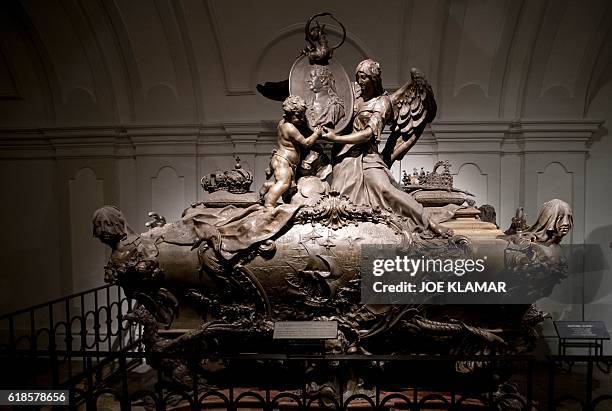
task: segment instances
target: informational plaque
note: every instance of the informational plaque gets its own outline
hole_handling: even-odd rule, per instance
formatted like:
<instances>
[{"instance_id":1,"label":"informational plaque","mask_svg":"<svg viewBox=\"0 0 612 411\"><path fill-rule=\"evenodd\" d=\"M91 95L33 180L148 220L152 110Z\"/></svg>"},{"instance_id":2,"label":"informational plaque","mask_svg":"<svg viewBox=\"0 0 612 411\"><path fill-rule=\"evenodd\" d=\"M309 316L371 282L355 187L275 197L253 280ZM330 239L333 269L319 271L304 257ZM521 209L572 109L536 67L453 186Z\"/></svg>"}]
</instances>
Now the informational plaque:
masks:
<instances>
[{"instance_id":1,"label":"informational plaque","mask_svg":"<svg viewBox=\"0 0 612 411\"><path fill-rule=\"evenodd\" d=\"M586 339L609 340L610 336L603 321L554 321L555 328L560 339Z\"/></svg>"},{"instance_id":2,"label":"informational plaque","mask_svg":"<svg viewBox=\"0 0 612 411\"><path fill-rule=\"evenodd\" d=\"M312 340L333 339L337 338L338 332L337 321L284 321L282 322L276 322L274 325L273 339L296 340Z\"/></svg>"}]
</instances>

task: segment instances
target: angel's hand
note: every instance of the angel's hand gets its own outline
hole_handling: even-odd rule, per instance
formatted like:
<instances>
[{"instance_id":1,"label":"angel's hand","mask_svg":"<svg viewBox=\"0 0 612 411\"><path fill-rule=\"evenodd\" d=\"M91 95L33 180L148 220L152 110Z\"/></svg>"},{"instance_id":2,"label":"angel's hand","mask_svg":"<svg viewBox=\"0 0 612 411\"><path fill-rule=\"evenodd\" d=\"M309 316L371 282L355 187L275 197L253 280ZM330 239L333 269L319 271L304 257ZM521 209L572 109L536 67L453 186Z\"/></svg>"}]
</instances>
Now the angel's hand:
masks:
<instances>
[{"instance_id":1,"label":"angel's hand","mask_svg":"<svg viewBox=\"0 0 612 411\"><path fill-rule=\"evenodd\" d=\"M336 133L332 130L326 127L323 127L324 134L322 136L323 139L331 141L336 141L337 137Z\"/></svg>"}]
</instances>

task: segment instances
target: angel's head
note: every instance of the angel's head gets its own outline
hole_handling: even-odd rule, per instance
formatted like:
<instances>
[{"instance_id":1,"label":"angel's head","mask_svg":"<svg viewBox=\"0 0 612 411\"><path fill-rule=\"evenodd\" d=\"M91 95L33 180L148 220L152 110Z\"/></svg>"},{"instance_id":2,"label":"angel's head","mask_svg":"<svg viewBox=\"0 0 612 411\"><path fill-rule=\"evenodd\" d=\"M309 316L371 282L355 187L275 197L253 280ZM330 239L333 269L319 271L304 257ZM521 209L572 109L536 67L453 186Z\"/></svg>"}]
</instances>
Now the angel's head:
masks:
<instances>
[{"instance_id":1,"label":"angel's head","mask_svg":"<svg viewBox=\"0 0 612 411\"><path fill-rule=\"evenodd\" d=\"M384 91L382 84L380 63L370 59L362 60L357 66L356 71L356 80L362 90L362 93L372 93L373 96L383 95Z\"/></svg>"}]
</instances>

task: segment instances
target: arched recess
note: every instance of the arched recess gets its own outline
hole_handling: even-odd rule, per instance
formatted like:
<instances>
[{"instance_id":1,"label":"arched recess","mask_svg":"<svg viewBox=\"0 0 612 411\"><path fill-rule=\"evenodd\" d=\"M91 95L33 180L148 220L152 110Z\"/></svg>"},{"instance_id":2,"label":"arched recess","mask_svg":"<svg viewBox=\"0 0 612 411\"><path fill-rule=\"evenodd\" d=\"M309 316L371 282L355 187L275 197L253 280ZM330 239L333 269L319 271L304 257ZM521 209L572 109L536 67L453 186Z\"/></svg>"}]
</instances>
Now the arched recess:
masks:
<instances>
[{"instance_id":1,"label":"arched recess","mask_svg":"<svg viewBox=\"0 0 612 411\"><path fill-rule=\"evenodd\" d=\"M98 114L99 106L97 103L96 98L92 91L84 88L76 87L69 91L65 98L64 102L61 106L61 110L59 114L59 121L66 122L74 122L79 125L88 124L96 124L100 119Z\"/></svg>"},{"instance_id":2,"label":"arched recess","mask_svg":"<svg viewBox=\"0 0 612 411\"><path fill-rule=\"evenodd\" d=\"M91 73L95 92L94 101L98 102L98 108L100 120L104 119L116 123L120 123L130 118L130 114L126 108L129 106L127 93L130 93L130 85L126 83L122 74L125 70L121 63L119 46L113 39L112 29L107 18L102 5L97 2L65 2L63 6L74 31L79 38Z\"/></svg>"},{"instance_id":3,"label":"arched recess","mask_svg":"<svg viewBox=\"0 0 612 411\"><path fill-rule=\"evenodd\" d=\"M86 167L78 170L68 183L69 195L72 272L72 283L73 291L80 291L89 289L103 284L104 273L103 268L105 264L105 248L92 234L92 218L93 212L104 204L104 181L98 178L93 169Z\"/></svg>"},{"instance_id":4,"label":"arched recess","mask_svg":"<svg viewBox=\"0 0 612 411\"><path fill-rule=\"evenodd\" d=\"M190 88L193 96L195 116L201 123L204 120L203 115L203 101L201 81L200 81L195 51L192 38L189 31L186 16L185 6L184 2L171 2L171 4L177 27L180 33L180 41L185 55L186 63L188 67L190 80Z\"/></svg>"},{"instance_id":5,"label":"arched recess","mask_svg":"<svg viewBox=\"0 0 612 411\"><path fill-rule=\"evenodd\" d=\"M454 186L470 192L474 195L473 199L476 201L476 205L489 204L488 193L488 175L484 173L476 163L467 162L462 164L458 169L457 173L454 176Z\"/></svg>"},{"instance_id":6,"label":"arched recess","mask_svg":"<svg viewBox=\"0 0 612 411\"><path fill-rule=\"evenodd\" d=\"M506 67L522 8L522 2L504 1L489 2L477 1L447 2L439 57L440 62L438 83L436 89L439 102L439 116L454 118L464 118L466 113L481 118L497 118L500 108Z\"/></svg>"},{"instance_id":7,"label":"arched recess","mask_svg":"<svg viewBox=\"0 0 612 411\"><path fill-rule=\"evenodd\" d=\"M183 116L183 113L177 90L171 84L165 84L159 83L150 87L146 92L144 102L138 111L141 121L154 123L160 119L167 121L172 121L179 122Z\"/></svg>"},{"instance_id":8,"label":"arched recess","mask_svg":"<svg viewBox=\"0 0 612 411\"><path fill-rule=\"evenodd\" d=\"M165 217L168 222L174 221L179 219L182 211L186 208L184 177L180 175L173 167L167 165L160 168L157 172L155 176L151 178L151 200L152 210Z\"/></svg>"},{"instance_id":9,"label":"arched recess","mask_svg":"<svg viewBox=\"0 0 612 411\"><path fill-rule=\"evenodd\" d=\"M171 8L161 2L133 2L111 1L107 9L114 26L129 69L130 81L134 83L134 122L157 123L162 119L168 121L189 121L192 108L189 104L185 105L182 99L191 87L189 70L185 69L183 54L176 41L176 27L174 23L169 23L168 19L175 20ZM180 81L184 78L189 87L181 87Z\"/></svg>"},{"instance_id":10,"label":"arched recess","mask_svg":"<svg viewBox=\"0 0 612 411\"><path fill-rule=\"evenodd\" d=\"M561 199L571 205L573 198L573 173L569 171L561 162L554 161L547 164L540 173L538 171L537 182L537 200L538 208L545 202L555 198Z\"/></svg>"},{"instance_id":11,"label":"arched recess","mask_svg":"<svg viewBox=\"0 0 612 411\"><path fill-rule=\"evenodd\" d=\"M6 46L9 52L6 56L10 64L16 53L27 56L25 59L16 59L12 64L25 64L29 66L14 71L17 76L17 80L24 85L24 98L31 101L40 94L41 100L44 105L45 117L43 121L52 126L56 121L56 103L62 101L59 82L47 51L29 15L20 2L16 1L0 2L0 23L5 31L3 35L3 40L11 40ZM13 117L16 113L6 109L5 113L10 112ZM28 111L26 118L31 117L33 113Z\"/></svg>"},{"instance_id":12,"label":"arched recess","mask_svg":"<svg viewBox=\"0 0 612 411\"><path fill-rule=\"evenodd\" d=\"M2 49L2 45L0 42L0 100L18 100L23 99L23 97L19 90L14 71L9 64L8 60L5 55L5 53Z\"/></svg>"},{"instance_id":13,"label":"arched recess","mask_svg":"<svg viewBox=\"0 0 612 411\"><path fill-rule=\"evenodd\" d=\"M593 75L593 71L602 49L609 25L610 7L609 2L596 0L592 2L586 8L581 2L569 1L548 2L545 14L537 38L534 43L534 54L529 66L524 98L522 116L527 117L551 118L565 116L579 116L584 113L590 79Z\"/></svg>"},{"instance_id":14,"label":"arched recess","mask_svg":"<svg viewBox=\"0 0 612 411\"><path fill-rule=\"evenodd\" d=\"M537 182L537 199L538 211L542 204L554 198L560 199L568 203L572 208L574 200L573 173L566 168L561 162L554 161L547 164L540 173L538 171ZM565 243L572 243L573 233L573 229L568 236L562 241Z\"/></svg>"},{"instance_id":15,"label":"arched recess","mask_svg":"<svg viewBox=\"0 0 612 411\"><path fill-rule=\"evenodd\" d=\"M605 35L596 56L595 64L593 66L590 74L588 77L588 83L586 88L585 101L585 108L584 113L587 114L593 101L597 96L600 90L606 86L612 79L612 25L607 24ZM612 3L609 3L607 12L608 16L612 16ZM610 21L610 17L608 17L606 21Z\"/></svg>"},{"instance_id":16,"label":"arched recess","mask_svg":"<svg viewBox=\"0 0 612 411\"><path fill-rule=\"evenodd\" d=\"M57 123L62 125L75 124L92 124L109 123L117 119L111 79L106 72L107 63L98 48L96 32L103 29L93 28L87 25L88 17L76 2L46 1L48 2L23 2L23 7L39 40L54 71L59 93L55 101Z\"/></svg>"}]
</instances>

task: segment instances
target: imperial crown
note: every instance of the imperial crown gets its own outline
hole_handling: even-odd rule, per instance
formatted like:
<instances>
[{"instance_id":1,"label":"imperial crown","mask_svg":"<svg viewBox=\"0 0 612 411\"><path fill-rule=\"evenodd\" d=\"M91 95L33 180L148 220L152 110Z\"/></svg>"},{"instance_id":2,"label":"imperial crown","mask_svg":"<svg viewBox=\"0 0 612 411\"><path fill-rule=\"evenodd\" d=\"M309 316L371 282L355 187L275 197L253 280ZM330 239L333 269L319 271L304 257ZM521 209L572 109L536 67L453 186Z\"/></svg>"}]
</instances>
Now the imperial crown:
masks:
<instances>
[{"instance_id":1,"label":"imperial crown","mask_svg":"<svg viewBox=\"0 0 612 411\"><path fill-rule=\"evenodd\" d=\"M205 176L201 180L201 185L207 192L211 193L222 190L225 190L231 193L238 194L248 193L250 191L250 187L253 181L253 177L251 173L243 169L240 163L240 158L236 156L236 163L233 170L220 171L220 170Z\"/></svg>"},{"instance_id":2,"label":"imperial crown","mask_svg":"<svg viewBox=\"0 0 612 411\"><path fill-rule=\"evenodd\" d=\"M453 189L453 177L450 173L450 164L448 160L444 161L439 161L435 164L432 172L425 173L422 168L419 174L415 167L413 174L409 175L405 171L402 180L403 183L406 188L410 188L412 186L418 186L418 188L441 189L445 189L449 190ZM443 173L438 173L437 169L441 166L445 167Z\"/></svg>"}]
</instances>

